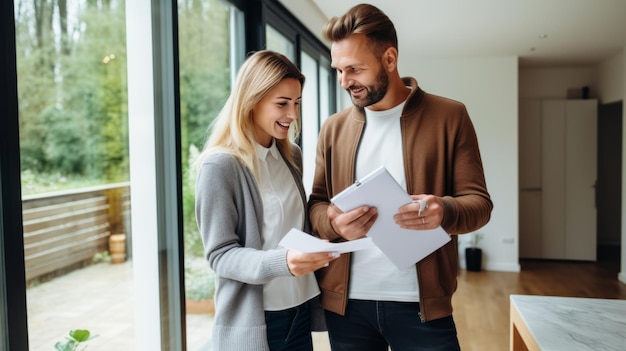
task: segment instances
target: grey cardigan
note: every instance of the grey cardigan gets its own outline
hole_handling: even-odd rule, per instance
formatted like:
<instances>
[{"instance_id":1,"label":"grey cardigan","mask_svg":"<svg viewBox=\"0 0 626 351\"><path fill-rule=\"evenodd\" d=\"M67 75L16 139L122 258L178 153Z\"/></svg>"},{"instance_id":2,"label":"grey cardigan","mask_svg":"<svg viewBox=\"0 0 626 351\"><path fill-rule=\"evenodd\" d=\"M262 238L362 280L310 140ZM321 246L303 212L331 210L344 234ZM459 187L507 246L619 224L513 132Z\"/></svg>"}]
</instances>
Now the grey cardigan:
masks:
<instances>
[{"instance_id":1,"label":"grey cardigan","mask_svg":"<svg viewBox=\"0 0 626 351\"><path fill-rule=\"evenodd\" d=\"M197 176L195 209L197 223L203 240L205 256L216 275L215 306L216 310L212 336L214 350L226 351L255 350L270 350L267 342L263 298L263 284L277 277L284 276L291 276L286 259L287 249L281 248L264 251L262 247L261 231L263 220L262 199L255 180L250 170L244 166L232 155L224 152L219 152L205 156ZM306 197L302 183L301 173L286 162L300 191L303 203L306 209ZM297 164L301 164L301 151L294 147ZM302 224L306 232L309 228L308 219Z\"/></svg>"}]
</instances>

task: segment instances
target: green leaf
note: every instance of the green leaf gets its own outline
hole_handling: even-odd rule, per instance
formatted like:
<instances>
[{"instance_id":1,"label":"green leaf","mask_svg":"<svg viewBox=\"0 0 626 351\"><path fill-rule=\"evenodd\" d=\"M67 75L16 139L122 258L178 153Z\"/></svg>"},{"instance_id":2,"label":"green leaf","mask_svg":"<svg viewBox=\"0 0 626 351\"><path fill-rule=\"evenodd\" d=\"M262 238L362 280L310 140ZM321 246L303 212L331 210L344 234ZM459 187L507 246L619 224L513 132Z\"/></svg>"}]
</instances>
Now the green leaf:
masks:
<instances>
[{"instance_id":1,"label":"green leaf","mask_svg":"<svg viewBox=\"0 0 626 351\"><path fill-rule=\"evenodd\" d=\"M89 340L90 338L90 332L87 330L73 330L69 333L72 338L79 342L83 342Z\"/></svg>"}]
</instances>

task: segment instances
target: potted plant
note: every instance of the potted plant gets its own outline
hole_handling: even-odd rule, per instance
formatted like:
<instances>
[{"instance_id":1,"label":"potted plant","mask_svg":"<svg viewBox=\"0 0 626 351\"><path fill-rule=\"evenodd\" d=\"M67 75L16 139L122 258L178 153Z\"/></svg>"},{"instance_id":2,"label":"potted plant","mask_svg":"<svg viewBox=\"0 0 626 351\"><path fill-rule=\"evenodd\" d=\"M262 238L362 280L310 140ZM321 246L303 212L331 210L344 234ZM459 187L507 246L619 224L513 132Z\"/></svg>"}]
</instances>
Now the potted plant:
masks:
<instances>
[{"instance_id":1,"label":"potted plant","mask_svg":"<svg viewBox=\"0 0 626 351\"><path fill-rule=\"evenodd\" d=\"M481 271L482 259L482 249L478 247L478 243L481 238L482 240L482 234L476 233L470 233L471 237L470 246L465 249L465 253L466 269L469 271Z\"/></svg>"}]
</instances>

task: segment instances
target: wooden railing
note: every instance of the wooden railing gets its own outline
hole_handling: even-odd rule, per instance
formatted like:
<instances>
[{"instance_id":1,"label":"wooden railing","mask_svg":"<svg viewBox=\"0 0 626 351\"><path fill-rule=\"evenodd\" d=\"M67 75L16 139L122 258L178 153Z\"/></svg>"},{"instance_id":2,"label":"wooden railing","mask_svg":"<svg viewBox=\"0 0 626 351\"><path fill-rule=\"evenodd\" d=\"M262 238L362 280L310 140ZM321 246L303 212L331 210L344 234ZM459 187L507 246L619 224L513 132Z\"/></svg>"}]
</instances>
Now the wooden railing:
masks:
<instances>
[{"instance_id":1,"label":"wooden railing","mask_svg":"<svg viewBox=\"0 0 626 351\"><path fill-rule=\"evenodd\" d=\"M52 193L24 196L22 201L23 211L24 244L26 275L27 282L84 265L92 261L95 255L108 250L108 239L111 234L124 233L130 242L130 228L129 221L130 199L128 182L107 185Z\"/></svg>"}]
</instances>

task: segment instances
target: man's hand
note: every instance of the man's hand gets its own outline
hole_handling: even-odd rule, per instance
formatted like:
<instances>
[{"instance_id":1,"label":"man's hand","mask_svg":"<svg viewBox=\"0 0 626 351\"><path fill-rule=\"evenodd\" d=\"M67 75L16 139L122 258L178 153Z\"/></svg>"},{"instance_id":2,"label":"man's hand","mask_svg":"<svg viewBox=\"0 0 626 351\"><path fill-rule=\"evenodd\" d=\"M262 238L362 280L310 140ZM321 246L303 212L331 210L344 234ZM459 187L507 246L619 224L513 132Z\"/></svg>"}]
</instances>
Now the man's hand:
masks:
<instances>
[{"instance_id":1,"label":"man's hand","mask_svg":"<svg viewBox=\"0 0 626 351\"><path fill-rule=\"evenodd\" d=\"M407 229L421 230L430 229L434 229L441 225L443 218L443 207L439 198L433 195L423 195L411 195L413 202L410 203L401 207L396 215L394 215L394 221L401 227Z\"/></svg>"},{"instance_id":2,"label":"man's hand","mask_svg":"<svg viewBox=\"0 0 626 351\"><path fill-rule=\"evenodd\" d=\"M328 207L327 212L328 217L333 228L340 236L347 240L353 240L361 238L365 236L374 223L378 216L376 208L366 206L362 206L345 213L331 203Z\"/></svg>"}]
</instances>

